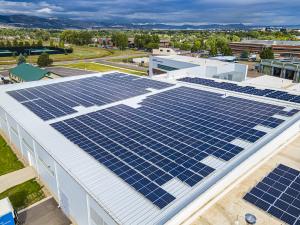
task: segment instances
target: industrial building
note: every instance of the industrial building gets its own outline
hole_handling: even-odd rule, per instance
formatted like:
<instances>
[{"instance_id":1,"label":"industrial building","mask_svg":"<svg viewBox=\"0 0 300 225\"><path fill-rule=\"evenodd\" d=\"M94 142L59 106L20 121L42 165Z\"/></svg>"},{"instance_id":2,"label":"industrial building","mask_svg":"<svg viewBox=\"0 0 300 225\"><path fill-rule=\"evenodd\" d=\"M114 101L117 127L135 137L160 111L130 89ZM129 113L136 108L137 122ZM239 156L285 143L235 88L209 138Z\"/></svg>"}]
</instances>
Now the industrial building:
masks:
<instances>
[{"instance_id":1,"label":"industrial building","mask_svg":"<svg viewBox=\"0 0 300 225\"><path fill-rule=\"evenodd\" d=\"M99 73L88 75L10 85L0 88L0 129L4 135L38 173L39 177L55 198L66 215L79 225L130 224L189 224L247 174L275 153L274 149L292 139L300 130L299 96L292 91L282 91L252 87L248 85L243 88L235 83L203 78L197 81L187 77L175 79L155 80L122 73ZM284 216L281 221L296 221L295 215Z\"/></svg>"},{"instance_id":2,"label":"industrial building","mask_svg":"<svg viewBox=\"0 0 300 225\"><path fill-rule=\"evenodd\" d=\"M264 74L282 78L294 81L295 82L299 82L300 78L300 61L298 60L290 60L284 59L286 60L261 60L261 61L258 67L259 72L263 73Z\"/></svg>"},{"instance_id":3,"label":"industrial building","mask_svg":"<svg viewBox=\"0 0 300 225\"><path fill-rule=\"evenodd\" d=\"M149 75L152 76L163 74L168 74L173 76L175 74L182 77L187 76L199 76L209 78L217 78L226 80L241 81L245 80L247 76L248 67L247 65L229 62L220 61L219 58L215 59L198 58L186 56L174 55L168 56L150 56L149 69Z\"/></svg>"},{"instance_id":4,"label":"industrial building","mask_svg":"<svg viewBox=\"0 0 300 225\"><path fill-rule=\"evenodd\" d=\"M276 58L287 58L287 57L291 58L293 57L300 58L300 41L286 41L264 40L243 40L240 42L233 42L229 44L230 47L235 55L239 55L244 51L248 51L251 53L259 54L263 49L267 47L271 47L273 51Z\"/></svg>"}]
</instances>

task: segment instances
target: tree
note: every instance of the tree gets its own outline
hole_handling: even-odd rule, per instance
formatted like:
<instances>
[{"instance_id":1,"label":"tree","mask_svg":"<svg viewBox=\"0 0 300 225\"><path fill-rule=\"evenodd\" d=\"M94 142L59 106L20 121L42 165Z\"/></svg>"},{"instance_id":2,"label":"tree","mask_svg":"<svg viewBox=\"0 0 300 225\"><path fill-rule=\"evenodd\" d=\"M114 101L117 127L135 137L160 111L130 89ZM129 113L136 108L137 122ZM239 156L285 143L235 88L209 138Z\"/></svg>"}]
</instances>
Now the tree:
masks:
<instances>
[{"instance_id":1,"label":"tree","mask_svg":"<svg viewBox=\"0 0 300 225\"><path fill-rule=\"evenodd\" d=\"M118 47L120 50L124 50L127 46L128 48L128 38L126 34L125 33L117 32L112 35L112 41L116 47Z\"/></svg>"},{"instance_id":2,"label":"tree","mask_svg":"<svg viewBox=\"0 0 300 225\"><path fill-rule=\"evenodd\" d=\"M156 46L153 44L157 44L157 48L159 47L160 39L158 35L141 34L136 34L134 38L134 43L135 47L139 48L140 49L147 48L147 44L149 47L149 43L152 43L152 47Z\"/></svg>"},{"instance_id":3,"label":"tree","mask_svg":"<svg viewBox=\"0 0 300 225\"><path fill-rule=\"evenodd\" d=\"M181 44L180 48L181 50L190 51L192 47L190 43L186 42L185 42Z\"/></svg>"},{"instance_id":4,"label":"tree","mask_svg":"<svg viewBox=\"0 0 300 225\"><path fill-rule=\"evenodd\" d=\"M17 64L19 65L23 63L26 63L26 58L21 54L20 54L17 60Z\"/></svg>"},{"instance_id":5,"label":"tree","mask_svg":"<svg viewBox=\"0 0 300 225\"><path fill-rule=\"evenodd\" d=\"M41 39L39 41L38 39L37 45L38 47L42 47L43 45L43 43Z\"/></svg>"},{"instance_id":6,"label":"tree","mask_svg":"<svg viewBox=\"0 0 300 225\"><path fill-rule=\"evenodd\" d=\"M231 56L232 54L232 49L228 46L230 45L227 45L223 46L220 50L221 53L226 56Z\"/></svg>"},{"instance_id":7,"label":"tree","mask_svg":"<svg viewBox=\"0 0 300 225\"><path fill-rule=\"evenodd\" d=\"M145 47L149 50L155 49L159 48L159 44L157 43L149 42L151 43L148 43Z\"/></svg>"},{"instance_id":8,"label":"tree","mask_svg":"<svg viewBox=\"0 0 300 225\"><path fill-rule=\"evenodd\" d=\"M191 51L193 52L197 52L201 50L202 44L200 40L196 40L193 45Z\"/></svg>"},{"instance_id":9,"label":"tree","mask_svg":"<svg viewBox=\"0 0 300 225\"><path fill-rule=\"evenodd\" d=\"M30 45L29 41L25 41L24 46L26 47L30 47Z\"/></svg>"},{"instance_id":10,"label":"tree","mask_svg":"<svg viewBox=\"0 0 300 225\"><path fill-rule=\"evenodd\" d=\"M59 45L60 48L64 48L65 44L64 45L64 41L60 40Z\"/></svg>"},{"instance_id":11,"label":"tree","mask_svg":"<svg viewBox=\"0 0 300 225\"><path fill-rule=\"evenodd\" d=\"M212 56L216 56L218 54L218 50L217 50L216 46L211 46L210 49L209 53L211 57Z\"/></svg>"},{"instance_id":12,"label":"tree","mask_svg":"<svg viewBox=\"0 0 300 225\"><path fill-rule=\"evenodd\" d=\"M54 41L52 40L50 40L50 44L49 42L50 47L54 47Z\"/></svg>"},{"instance_id":13,"label":"tree","mask_svg":"<svg viewBox=\"0 0 300 225\"><path fill-rule=\"evenodd\" d=\"M12 45L10 41L8 40L7 39L6 46L7 47L12 47Z\"/></svg>"},{"instance_id":14,"label":"tree","mask_svg":"<svg viewBox=\"0 0 300 225\"><path fill-rule=\"evenodd\" d=\"M13 41L13 45L12 43L13 47L18 47L18 42L15 38Z\"/></svg>"},{"instance_id":15,"label":"tree","mask_svg":"<svg viewBox=\"0 0 300 225\"><path fill-rule=\"evenodd\" d=\"M232 35L231 40L233 42L240 42L240 37L236 35Z\"/></svg>"},{"instance_id":16,"label":"tree","mask_svg":"<svg viewBox=\"0 0 300 225\"><path fill-rule=\"evenodd\" d=\"M50 66L53 62L53 61L49 56L49 54L45 52L43 52L38 58L37 63L39 67L45 67Z\"/></svg>"},{"instance_id":17,"label":"tree","mask_svg":"<svg viewBox=\"0 0 300 225\"><path fill-rule=\"evenodd\" d=\"M244 50L244 52L243 50L240 56L240 58L244 59L248 59L249 57L249 51L248 50Z\"/></svg>"},{"instance_id":18,"label":"tree","mask_svg":"<svg viewBox=\"0 0 300 225\"><path fill-rule=\"evenodd\" d=\"M260 58L263 59L274 59L274 53L271 47L267 47L269 48L264 48L260 53Z\"/></svg>"}]
</instances>

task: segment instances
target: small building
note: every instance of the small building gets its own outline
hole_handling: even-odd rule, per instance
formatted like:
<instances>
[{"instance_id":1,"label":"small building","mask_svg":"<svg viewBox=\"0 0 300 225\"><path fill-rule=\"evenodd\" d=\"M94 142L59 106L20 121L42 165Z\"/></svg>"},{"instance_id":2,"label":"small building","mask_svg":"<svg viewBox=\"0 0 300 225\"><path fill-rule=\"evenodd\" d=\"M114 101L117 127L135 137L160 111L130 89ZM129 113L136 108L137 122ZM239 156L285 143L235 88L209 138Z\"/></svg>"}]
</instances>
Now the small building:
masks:
<instances>
[{"instance_id":1,"label":"small building","mask_svg":"<svg viewBox=\"0 0 300 225\"><path fill-rule=\"evenodd\" d=\"M169 48L170 46L170 40L168 39L160 39L160 43L159 46L165 48Z\"/></svg>"},{"instance_id":2,"label":"small building","mask_svg":"<svg viewBox=\"0 0 300 225\"><path fill-rule=\"evenodd\" d=\"M40 80L46 78L51 78L51 76L50 72L44 69L39 68L27 63L22 63L16 67L9 70L9 75L10 79L15 81L18 82L22 82L35 81Z\"/></svg>"},{"instance_id":3,"label":"small building","mask_svg":"<svg viewBox=\"0 0 300 225\"><path fill-rule=\"evenodd\" d=\"M179 50L181 49L166 47L160 47L157 49L153 49L152 52L153 55L186 55L191 54L191 51Z\"/></svg>"}]
</instances>

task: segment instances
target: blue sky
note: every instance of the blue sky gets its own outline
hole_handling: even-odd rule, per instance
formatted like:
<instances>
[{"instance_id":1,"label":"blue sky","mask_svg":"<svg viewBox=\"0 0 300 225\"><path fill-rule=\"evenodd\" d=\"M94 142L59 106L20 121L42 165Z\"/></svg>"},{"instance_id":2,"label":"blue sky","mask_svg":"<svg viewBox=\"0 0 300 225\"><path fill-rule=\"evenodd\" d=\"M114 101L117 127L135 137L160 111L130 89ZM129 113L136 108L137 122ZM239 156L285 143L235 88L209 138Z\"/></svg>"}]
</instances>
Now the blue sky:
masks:
<instances>
[{"instance_id":1,"label":"blue sky","mask_svg":"<svg viewBox=\"0 0 300 225\"><path fill-rule=\"evenodd\" d=\"M0 0L0 14L23 14L52 17L60 17L62 16L74 19L84 19L101 21L108 20L138 22L158 22L172 24L181 24L185 23L194 24L223 23L271 24L300 24L300 0L204 0L50 0L39 1L35 0Z\"/></svg>"}]
</instances>

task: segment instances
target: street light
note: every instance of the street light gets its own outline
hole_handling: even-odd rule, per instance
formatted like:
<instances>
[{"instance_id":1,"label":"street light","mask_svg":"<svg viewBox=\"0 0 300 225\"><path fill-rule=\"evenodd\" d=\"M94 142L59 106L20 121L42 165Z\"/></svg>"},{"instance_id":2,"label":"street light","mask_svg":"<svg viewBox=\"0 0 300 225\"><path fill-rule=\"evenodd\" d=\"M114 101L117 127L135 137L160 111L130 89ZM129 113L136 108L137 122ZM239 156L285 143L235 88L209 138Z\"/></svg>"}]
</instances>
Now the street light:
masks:
<instances>
[{"instance_id":1,"label":"street light","mask_svg":"<svg viewBox=\"0 0 300 225\"><path fill-rule=\"evenodd\" d=\"M252 225L256 224L256 220L257 220L255 216L253 214L247 213L245 215L245 220L248 225Z\"/></svg>"}]
</instances>

